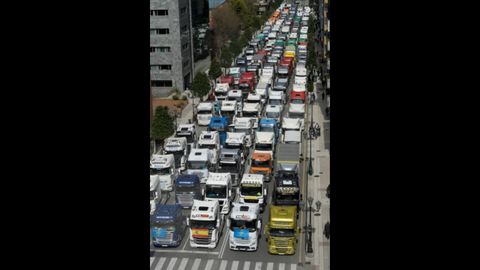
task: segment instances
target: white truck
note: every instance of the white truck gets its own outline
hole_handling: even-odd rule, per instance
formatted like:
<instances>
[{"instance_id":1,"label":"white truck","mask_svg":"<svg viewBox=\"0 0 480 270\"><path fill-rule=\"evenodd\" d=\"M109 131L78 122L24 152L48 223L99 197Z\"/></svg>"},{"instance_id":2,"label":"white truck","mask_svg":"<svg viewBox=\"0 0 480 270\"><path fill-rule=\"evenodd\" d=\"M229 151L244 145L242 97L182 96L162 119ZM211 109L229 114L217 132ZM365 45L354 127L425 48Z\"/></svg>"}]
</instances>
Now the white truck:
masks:
<instances>
[{"instance_id":1,"label":"white truck","mask_svg":"<svg viewBox=\"0 0 480 270\"><path fill-rule=\"evenodd\" d=\"M158 175L150 175L150 213L151 215L155 212L157 204L160 202L161 198L161 191L159 182L160 182Z\"/></svg>"},{"instance_id":2,"label":"white truck","mask_svg":"<svg viewBox=\"0 0 480 270\"><path fill-rule=\"evenodd\" d=\"M307 70L304 64L298 64L296 68L295 69L295 74L294 83L297 84L301 84L305 85L307 82ZM297 91L296 89L295 91Z\"/></svg>"},{"instance_id":3,"label":"white truck","mask_svg":"<svg viewBox=\"0 0 480 270\"><path fill-rule=\"evenodd\" d=\"M242 115L243 117L256 118L260 117L260 116L262 112L262 104L260 103L245 103L243 104Z\"/></svg>"},{"instance_id":4,"label":"white truck","mask_svg":"<svg viewBox=\"0 0 480 270\"><path fill-rule=\"evenodd\" d=\"M264 104L263 103L265 100L262 99L262 96L256 93L249 93L246 100L246 103L260 103Z\"/></svg>"},{"instance_id":5,"label":"white truck","mask_svg":"<svg viewBox=\"0 0 480 270\"><path fill-rule=\"evenodd\" d=\"M240 151L243 153L242 160L243 160L248 156L250 148L252 145L252 140L251 136L246 134L243 132L227 132L225 144L223 148L242 150Z\"/></svg>"},{"instance_id":6,"label":"white truck","mask_svg":"<svg viewBox=\"0 0 480 270\"><path fill-rule=\"evenodd\" d=\"M231 123L232 123L234 118L236 117L238 110L237 105L237 101L233 100L229 101L222 101L221 106L221 115L228 118L228 122Z\"/></svg>"},{"instance_id":7,"label":"white truck","mask_svg":"<svg viewBox=\"0 0 480 270\"><path fill-rule=\"evenodd\" d=\"M227 99L227 94L230 89L229 84L227 83L217 83L215 87L215 97L216 101L222 101Z\"/></svg>"},{"instance_id":8,"label":"white truck","mask_svg":"<svg viewBox=\"0 0 480 270\"><path fill-rule=\"evenodd\" d=\"M216 247L222 234L224 220L224 216L220 214L220 207L218 201L206 201L194 200L193 203L189 218L187 218L187 225L189 228L189 238L190 246L196 248L203 247L212 249Z\"/></svg>"},{"instance_id":9,"label":"white truck","mask_svg":"<svg viewBox=\"0 0 480 270\"><path fill-rule=\"evenodd\" d=\"M255 131L258 127L258 118L242 117L238 117L234 119L233 127L233 131L236 133L243 133L248 136L247 140L252 143L254 142L255 136L254 129Z\"/></svg>"},{"instance_id":10,"label":"white truck","mask_svg":"<svg viewBox=\"0 0 480 270\"><path fill-rule=\"evenodd\" d=\"M267 186L264 181L264 175L260 174L244 174L242 179L240 182L240 186L238 189L239 198L239 202L244 203L249 203L256 204L260 207L261 211L264 211L268 196L267 191Z\"/></svg>"},{"instance_id":11,"label":"white truck","mask_svg":"<svg viewBox=\"0 0 480 270\"><path fill-rule=\"evenodd\" d=\"M303 129L303 119L289 118L284 117L286 118L283 118L281 136L281 140L279 140L283 143L301 143L302 139L301 136Z\"/></svg>"},{"instance_id":12,"label":"white truck","mask_svg":"<svg viewBox=\"0 0 480 270\"><path fill-rule=\"evenodd\" d=\"M221 214L227 214L230 210L230 206L234 199L235 195L232 191L232 182L230 173L210 173L206 182L205 188L202 192L204 193L204 200L209 201L218 201L221 208Z\"/></svg>"},{"instance_id":13,"label":"white truck","mask_svg":"<svg viewBox=\"0 0 480 270\"><path fill-rule=\"evenodd\" d=\"M209 102L202 102L198 104L197 109L197 119L198 125L203 126L207 126L210 122L210 120L213 114L213 104Z\"/></svg>"},{"instance_id":14,"label":"white truck","mask_svg":"<svg viewBox=\"0 0 480 270\"><path fill-rule=\"evenodd\" d=\"M273 105L269 104L266 106L265 113L265 117L268 118L272 118L278 120L276 121L280 121L280 119L283 107L282 105Z\"/></svg>"},{"instance_id":15,"label":"white truck","mask_svg":"<svg viewBox=\"0 0 480 270\"><path fill-rule=\"evenodd\" d=\"M167 192L173 191L174 184L174 180L176 179L178 173L175 167L175 162L174 155L170 154L166 155L162 155L154 154L150 161L150 175L157 175L159 181L160 189L163 191L169 191Z\"/></svg>"},{"instance_id":16,"label":"white truck","mask_svg":"<svg viewBox=\"0 0 480 270\"><path fill-rule=\"evenodd\" d=\"M209 149L192 149L188 157L187 164L187 169L186 174L192 174L197 175L200 179L200 183L206 183L210 171L214 172L216 170L216 166L211 163L213 152Z\"/></svg>"},{"instance_id":17,"label":"white truck","mask_svg":"<svg viewBox=\"0 0 480 270\"><path fill-rule=\"evenodd\" d=\"M176 131L176 137L184 137L187 139L187 143L190 144L194 144L195 140L196 130L195 124L179 124Z\"/></svg>"},{"instance_id":18,"label":"white truck","mask_svg":"<svg viewBox=\"0 0 480 270\"><path fill-rule=\"evenodd\" d=\"M187 140L185 137L170 137L165 140L163 150L163 154L166 155L171 154L174 156L175 162L175 167L180 171L186 170L185 169L186 163L188 155Z\"/></svg>"},{"instance_id":19,"label":"white truck","mask_svg":"<svg viewBox=\"0 0 480 270\"><path fill-rule=\"evenodd\" d=\"M217 131L202 131L198 139L197 145L199 149L210 149L212 153L210 163L214 165L218 164L218 157L220 149L220 139L219 132Z\"/></svg>"},{"instance_id":20,"label":"white truck","mask_svg":"<svg viewBox=\"0 0 480 270\"><path fill-rule=\"evenodd\" d=\"M300 104L290 103L288 113L288 117L291 118L302 119L303 121L305 114L305 104Z\"/></svg>"},{"instance_id":21,"label":"white truck","mask_svg":"<svg viewBox=\"0 0 480 270\"><path fill-rule=\"evenodd\" d=\"M275 133L273 132L265 132L255 131L255 143L254 152L261 153L265 153L270 154L272 158L273 157L275 152L275 143L276 145L275 138Z\"/></svg>"},{"instance_id":22,"label":"white truck","mask_svg":"<svg viewBox=\"0 0 480 270\"><path fill-rule=\"evenodd\" d=\"M257 251L258 247L258 243L261 236L262 225L259 208L257 204L241 203L233 203L233 207L229 219L227 219L227 226L229 233L229 248L232 250Z\"/></svg>"}]
</instances>

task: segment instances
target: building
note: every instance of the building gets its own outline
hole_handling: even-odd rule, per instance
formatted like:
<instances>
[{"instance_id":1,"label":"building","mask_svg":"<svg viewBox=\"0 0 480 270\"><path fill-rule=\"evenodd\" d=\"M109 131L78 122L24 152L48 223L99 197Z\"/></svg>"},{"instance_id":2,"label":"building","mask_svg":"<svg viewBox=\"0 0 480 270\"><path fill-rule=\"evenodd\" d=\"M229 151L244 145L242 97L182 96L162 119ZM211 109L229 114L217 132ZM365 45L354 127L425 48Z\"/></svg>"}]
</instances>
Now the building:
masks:
<instances>
[{"instance_id":1,"label":"building","mask_svg":"<svg viewBox=\"0 0 480 270\"><path fill-rule=\"evenodd\" d=\"M155 98L168 96L173 88L177 88L182 91L189 88L193 80L193 50L191 12L191 4L190 0L150 0L150 60L152 96Z\"/></svg>"},{"instance_id":2,"label":"building","mask_svg":"<svg viewBox=\"0 0 480 270\"><path fill-rule=\"evenodd\" d=\"M225 2L225 0L209 0L209 8L212 9L216 8L217 7Z\"/></svg>"}]
</instances>

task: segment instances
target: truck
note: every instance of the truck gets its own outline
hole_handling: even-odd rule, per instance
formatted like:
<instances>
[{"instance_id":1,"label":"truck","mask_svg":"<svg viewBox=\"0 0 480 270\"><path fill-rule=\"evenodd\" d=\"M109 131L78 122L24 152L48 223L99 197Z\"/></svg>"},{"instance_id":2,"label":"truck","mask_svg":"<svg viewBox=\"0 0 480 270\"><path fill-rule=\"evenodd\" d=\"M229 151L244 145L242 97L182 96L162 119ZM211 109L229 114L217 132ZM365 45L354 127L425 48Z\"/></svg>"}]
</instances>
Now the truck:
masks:
<instances>
[{"instance_id":1,"label":"truck","mask_svg":"<svg viewBox=\"0 0 480 270\"><path fill-rule=\"evenodd\" d=\"M186 218L182 214L182 210L181 206L177 204L171 205L160 205L155 211L151 217L150 223L151 229L152 242L153 246L158 247L178 247L181 243L187 226L186 223Z\"/></svg>"},{"instance_id":2,"label":"truck","mask_svg":"<svg viewBox=\"0 0 480 270\"><path fill-rule=\"evenodd\" d=\"M225 147L220 150L219 164L218 165L217 172L222 173L230 173L232 181L232 186L238 186L238 183L241 178L243 174L243 168L245 160L243 149L233 148L225 148Z\"/></svg>"},{"instance_id":3,"label":"truck","mask_svg":"<svg viewBox=\"0 0 480 270\"><path fill-rule=\"evenodd\" d=\"M303 92L291 91L290 98L290 105L291 103L298 104L305 104L305 92Z\"/></svg>"},{"instance_id":4,"label":"truck","mask_svg":"<svg viewBox=\"0 0 480 270\"><path fill-rule=\"evenodd\" d=\"M298 83L305 84L307 83L307 70L304 64L298 64L295 70L295 74L294 83Z\"/></svg>"},{"instance_id":5,"label":"truck","mask_svg":"<svg viewBox=\"0 0 480 270\"><path fill-rule=\"evenodd\" d=\"M184 137L187 139L187 143L190 144L194 143L195 142L196 128L194 124L179 124L176 131L176 137Z\"/></svg>"},{"instance_id":6,"label":"truck","mask_svg":"<svg viewBox=\"0 0 480 270\"><path fill-rule=\"evenodd\" d=\"M176 203L180 205L184 208L191 208L195 199L200 200L202 199L202 195L199 176L195 175L184 174L178 176L175 181L175 199Z\"/></svg>"},{"instance_id":7,"label":"truck","mask_svg":"<svg viewBox=\"0 0 480 270\"><path fill-rule=\"evenodd\" d=\"M175 168L176 168L180 171L181 171L185 170L186 166L187 156L188 158L189 149L187 146L187 139L184 137L170 137L165 140L163 148L163 154L166 155L171 154L174 156L175 162Z\"/></svg>"},{"instance_id":8,"label":"truck","mask_svg":"<svg viewBox=\"0 0 480 270\"><path fill-rule=\"evenodd\" d=\"M302 104L290 103L288 113L288 117L291 118L302 119L303 121L305 114L305 104Z\"/></svg>"},{"instance_id":9,"label":"truck","mask_svg":"<svg viewBox=\"0 0 480 270\"><path fill-rule=\"evenodd\" d=\"M175 167L175 160L174 155L170 154L166 155L162 155L154 154L150 161L150 175L157 175L159 180L160 189L163 191L172 191L174 186L173 183L178 173Z\"/></svg>"},{"instance_id":10,"label":"truck","mask_svg":"<svg viewBox=\"0 0 480 270\"><path fill-rule=\"evenodd\" d=\"M261 118L259 122L259 131L264 132L273 132L275 135L275 139L278 139L279 133L279 123L276 119L270 118Z\"/></svg>"},{"instance_id":11,"label":"truck","mask_svg":"<svg viewBox=\"0 0 480 270\"><path fill-rule=\"evenodd\" d=\"M237 114L238 109L237 106L237 101L222 101L221 109L221 113L222 117L226 117L228 120L228 124L232 123L234 118Z\"/></svg>"},{"instance_id":12,"label":"truck","mask_svg":"<svg viewBox=\"0 0 480 270\"><path fill-rule=\"evenodd\" d=\"M187 218L187 225L189 228L189 240L190 246L195 248L202 247L212 249L216 247L222 234L224 220L224 216L220 214L220 207L218 201L207 201L195 200L194 199L189 218Z\"/></svg>"},{"instance_id":13,"label":"truck","mask_svg":"<svg viewBox=\"0 0 480 270\"><path fill-rule=\"evenodd\" d=\"M227 222L227 226L229 233L229 247L231 250L254 251L258 250L258 241L261 236L262 223L261 221L259 207L257 204L241 203L233 203L232 211Z\"/></svg>"},{"instance_id":14,"label":"truck","mask_svg":"<svg viewBox=\"0 0 480 270\"><path fill-rule=\"evenodd\" d=\"M264 181L264 175L258 174L244 174L240 182L240 186L238 189L239 198L239 202L244 203L250 203L257 204L262 212L264 209L267 202L268 195L267 190L267 186Z\"/></svg>"},{"instance_id":15,"label":"truck","mask_svg":"<svg viewBox=\"0 0 480 270\"><path fill-rule=\"evenodd\" d=\"M265 113L265 117L277 120L278 122L280 119L281 115L283 106L281 105L273 105L269 104L266 106Z\"/></svg>"},{"instance_id":16,"label":"truck","mask_svg":"<svg viewBox=\"0 0 480 270\"><path fill-rule=\"evenodd\" d=\"M204 193L204 200L209 201L218 201L221 209L221 214L227 214L230 210L230 206L234 199L236 195L232 192L231 173L210 173L206 182Z\"/></svg>"},{"instance_id":17,"label":"truck","mask_svg":"<svg viewBox=\"0 0 480 270\"><path fill-rule=\"evenodd\" d=\"M156 175L150 175L150 214L152 215L156 209L157 208L157 204L161 201L161 191L159 183L159 179L158 175L154 174Z\"/></svg>"},{"instance_id":18,"label":"truck","mask_svg":"<svg viewBox=\"0 0 480 270\"><path fill-rule=\"evenodd\" d=\"M268 92L271 86L270 83L270 77L264 77L262 76L260 81L256 87L255 92L256 94L261 96L261 101L262 99L264 103L267 98L268 98Z\"/></svg>"},{"instance_id":19,"label":"truck","mask_svg":"<svg viewBox=\"0 0 480 270\"><path fill-rule=\"evenodd\" d=\"M283 255L291 255L295 254L298 240L296 238L300 235L301 231L297 224L297 206L282 206L270 205L270 211L269 220L265 228L266 240L268 244L268 251L270 254Z\"/></svg>"},{"instance_id":20,"label":"truck","mask_svg":"<svg viewBox=\"0 0 480 270\"><path fill-rule=\"evenodd\" d=\"M210 149L212 154L210 163L216 165L218 161L218 157L220 149L220 143L219 132L217 131L202 131L199 136L197 144L198 148L203 149Z\"/></svg>"},{"instance_id":21,"label":"truck","mask_svg":"<svg viewBox=\"0 0 480 270\"><path fill-rule=\"evenodd\" d=\"M210 122L210 120L213 115L213 104L210 102L202 102L198 104L197 109L197 121L198 125L203 126L207 126Z\"/></svg>"},{"instance_id":22,"label":"truck","mask_svg":"<svg viewBox=\"0 0 480 270\"><path fill-rule=\"evenodd\" d=\"M242 117L236 117L234 121L233 128L233 132L238 133L244 133L246 136L246 145L250 145L254 143L255 137L255 132L254 132L258 127L258 118Z\"/></svg>"},{"instance_id":23,"label":"truck","mask_svg":"<svg viewBox=\"0 0 480 270\"><path fill-rule=\"evenodd\" d=\"M244 97L247 97L248 93L253 91L255 88L257 82L255 73L246 71L242 74L239 80L239 88L242 92Z\"/></svg>"},{"instance_id":24,"label":"truck","mask_svg":"<svg viewBox=\"0 0 480 270\"><path fill-rule=\"evenodd\" d=\"M212 151L209 149L192 149L188 157L187 163L187 167L186 174L192 174L197 175L200 179L201 183L205 183L209 175L209 172L213 172L216 170L216 166L211 163L212 157Z\"/></svg>"},{"instance_id":25,"label":"truck","mask_svg":"<svg viewBox=\"0 0 480 270\"><path fill-rule=\"evenodd\" d=\"M300 148L298 144L288 144L280 143L277 147L277 154L275 159L274 184L272 199L273 204L278 205L295 205L298 207L301 199L299 181L299 170Z\"/></svg>"},{"instance_id":26,"label":"truck","mask_svg":"<svg viewBox=\"0 0 480 270\"><path fill-rule=\"evenodd\" d=\"M241 70L240 67L231 67L230 69L229 67L227 74L221 77L220 79L221 83L227 83L230 85L228 86L233 86L238 85L241 74Z\"/></svg>"},{"instance_id":27,"label":"truck","mask_svg":"<svg viewBox=\"0 0 480 270\"><path fill-rule=\"evenodd\" d=\"M216 84L214 92L216 101L219 101L226 100L227 96L227 94L230 89L229 83L220 83ZM232 78L232 84L233 82L233 76Z\"/></svg>"},{"instance_id":28,"label":"truck","mask_svg":"<svg viewBox=\"0 0 480 270\"><path fill-rule=\"evenodd\" d=\"M249 93L248 95L245 103L259 103L263 104L265 100L264 100L260 94L256 93Z\"/></svg>"},{"instance_id":29,"label":"truck","mask_svg":"<svg viewBox=\"0 0 480 270\"><path fill-rule=\"evenodd\" d=\"M252 146L252 141L250 136L245 134L244 132L227 132L227 136L224 147L222 148L229 149L237 149L241 151L242 153L242 157L243 163L249 154L250 147Z\"/></svg>"},{"instance_id":30,"label":"truck","mask_svg":"<svg viewBox=\"0 0 480 270\"><path fill-rule=\"evenodd\" d=\"M256 118L260 117L262 110L262 104L260 103L244 103L243 105L242 116L245 117Z\"/></svg>"},{"instance_id":31,"label":"truck","mask_svg":"<svg viewBox=\"0 0 480 270\"><path fill-rule=\"evenodd\" d=\"M226 137L226 133L228 128L228 119L225 117L212 117L208 126L208 131L216 131L219 133L220 145L224 145Z\"/></svg>"},{"instance_id":32,"label":"truck","mask_svg":"<svg viewBox=\"0 0 480 270\"><path fill-rule=\"evenodd\" d=\"M243 100L242 92L241 90L233 89L227 93L227 100L232 101L237 101L237 103L244 101Z\"/></svg>"},{"instance_id":33,"label":"truck","mask_svg":"<svg viewBox=\"0 0 480 270\"><path fill-rule=\"evenodd\" d=\"M257 174L263 174L265 177L265 181L269 182L270 181L273 168L273 159L275 144L275 137L274 132L261 132L255 131L255 142L254 151L251 158L251 162L250 173Z\"/></svg>"}]
</instances>

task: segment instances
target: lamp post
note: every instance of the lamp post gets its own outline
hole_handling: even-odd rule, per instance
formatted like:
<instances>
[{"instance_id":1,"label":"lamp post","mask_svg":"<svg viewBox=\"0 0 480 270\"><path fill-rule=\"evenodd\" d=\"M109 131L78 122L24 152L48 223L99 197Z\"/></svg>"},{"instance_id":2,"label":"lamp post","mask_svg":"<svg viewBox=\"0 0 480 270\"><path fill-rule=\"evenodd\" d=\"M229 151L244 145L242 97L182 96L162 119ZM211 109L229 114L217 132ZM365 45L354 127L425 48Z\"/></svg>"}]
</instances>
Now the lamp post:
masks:
<instances>
[{"instance_id":1,"label":"lamp post","mask_svg":"<svg viewBox=\"0 0 480 270\"><path fill-rule=\"evenodd\" d=\"M307 229L308 236L307 245L307 253L313 253L312 238L312 229L313 231L312 224L312 218L311 214L313 209L312 208L313 199L312 197L308 197L307 200L308 204L308 208L310 220Z\"/></svg>"}]
</instances>

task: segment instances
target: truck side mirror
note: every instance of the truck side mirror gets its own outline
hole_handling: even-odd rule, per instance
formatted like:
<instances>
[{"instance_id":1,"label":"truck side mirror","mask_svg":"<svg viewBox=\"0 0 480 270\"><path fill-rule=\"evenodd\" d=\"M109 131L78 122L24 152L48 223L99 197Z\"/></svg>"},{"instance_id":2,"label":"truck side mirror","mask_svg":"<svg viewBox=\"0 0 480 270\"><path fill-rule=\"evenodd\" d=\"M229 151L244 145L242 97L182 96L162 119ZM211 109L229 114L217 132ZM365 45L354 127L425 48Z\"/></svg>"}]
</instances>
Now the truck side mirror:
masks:
<instances>
[{"instance_id":1,"label":"truck side mirror","mask_svg":"<svg viewBox=\"0 0 480 270\"><path fill-rule=\"evenodd\" d=\"M264 188L264 194L266 198L267 196L267 190L268 189Z\"/></svg>"},{"instance_id":2,"label":"truck side mirror","mask_svg":"<svg viewBox=\"0 0 480 270\"><path fill-rule=\"evenodd\" d=\"M227 219L226 224L226 225L229 229L230 225L230 219Z\"/></svg>"},{"instance_id":3,"label":"truck side mirror","mask_svg":"<svg viewBox=\"0 0 480 270\"><path fill-rule=\"evenodd\" d=\"M201 189L201 192L202 198L205 194L205 190L203 189Z\"/></svg>"},{"instance_id":4,"label":"truck side mirror","mask_svg":"<svg viewBox=\"0 0 480 270\"><path fill-rule=\"evenodd\" d=\"M220 226L220 219L217 219L216 223L216 227L219 228Z\"/></svg>"},{"instance_id":5,"label":"truck side mirror","mask_svg":"<svg viewBox=\"0 0 480 270\"><path fill-rule=\"evenodd\" d=\"M230 190L228 191L229 197L232 197L232 191Z\"/></svg>"},{"instance_id":6,"label":"truck side mirror","mask_svg":"<svg viewBox=\"0 0 480 270\"><path fill-rule=\"evenodd\" d=\"M261 220L258 220L257 225L257 230L259 230L260 232L261 228Z\"/></svg>"},{"instance_id":7,"label":"truck side mirror","mask_svg":"<svg viewBox=\"0 0 480 270\"><path fill-rule=\"evenodd\" d=\"M190 226L189 222L189 218L187 216L186 221L187 226Z\"/></svg>"},{"instance_id":8,"label":"truck side mirror","mask_svg":"<svg viewBox=\"0 0 480 270\"><path fill-rule=\"evenodd\" d=\"M238 186L236 189L236 193L240 195L240 188Z\"/></svg>"}]
</instances>

